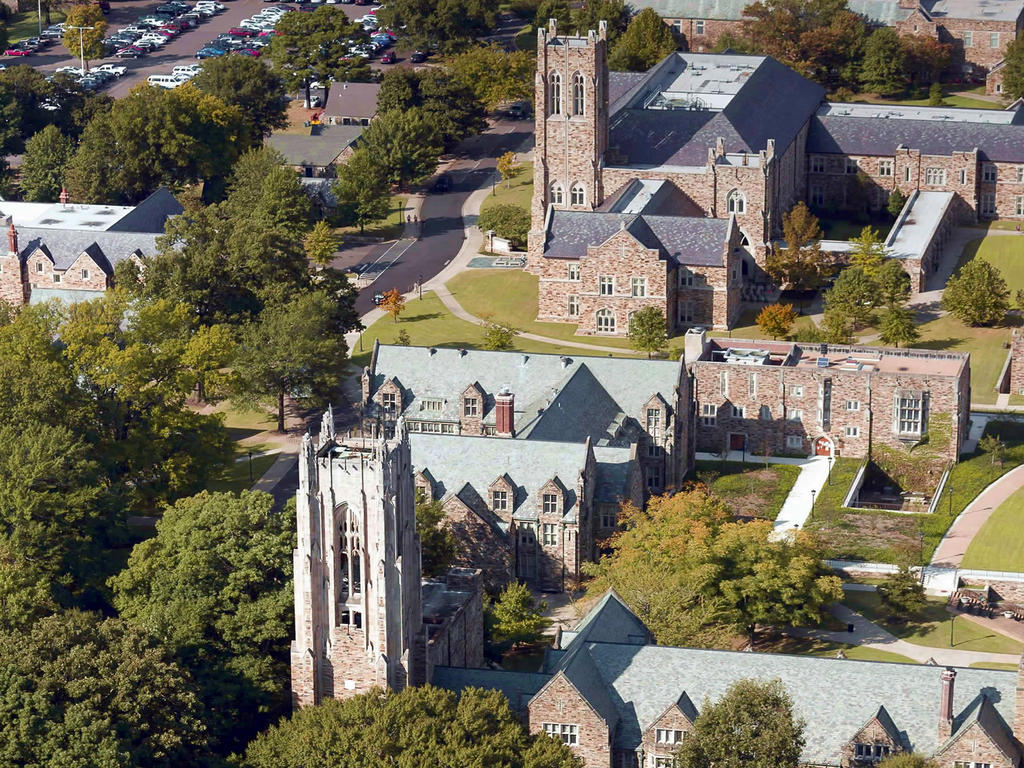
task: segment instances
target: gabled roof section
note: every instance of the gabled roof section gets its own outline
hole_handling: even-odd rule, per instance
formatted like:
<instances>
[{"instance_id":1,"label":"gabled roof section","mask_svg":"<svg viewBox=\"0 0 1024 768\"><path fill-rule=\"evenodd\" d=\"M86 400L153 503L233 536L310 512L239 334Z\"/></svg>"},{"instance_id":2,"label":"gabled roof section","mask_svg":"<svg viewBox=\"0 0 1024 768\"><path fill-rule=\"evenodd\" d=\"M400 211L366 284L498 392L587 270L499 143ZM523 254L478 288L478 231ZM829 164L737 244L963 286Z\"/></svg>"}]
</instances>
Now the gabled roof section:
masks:
<instances>
[{"instance_id":1,"label":"gabled roof section","mask_svg":"<svg viewBox=\"0 0 1024 768\"><path fill-rule=\"evenodd\" d=\"M619 406L603 387L585 362L574 370L571 376L559 389L557 394L528 426L522 430L522 437L530 440L582 442L589 437L600 443L613 441L616 437L610 428L622 422Z\"/></svg>"},{"instance_id":2,"label":"gabled roof section","mask_svg":"<svg viewBox=\"0 0 1024 768\"><path fill-rule=\"evenodd\" d=\"M591 608L573 631L562 633L562 648L568 650L591 642L642 645L651 641L651 632L614 590L609 589L597 604Z\"/></svg>"},{"instance_id":3,"label":"gabled roof section","mask_svg":"<svg viewBox=\"0 0 1024 768\"><path fill-rule=\"evenodd\" d=\"M183 208L167 187L161 186L127 214L106 230L109 231L163 234L167 218L183 214Z\"/></svg>"},{"instance_id":4,"label":"gabled roof section","mask_svg":"<svg viewBox=\"0 0 1024 768\"><path fill-rule=\"evenodd\" d=\"M900 745L906 748L908 745L904 744L899 731L884 705L881 705L875 715L868 720L858 731L858 733L871 725L872 722L877 722L894 744Z\"/></svg>"},{"instance_id":5,"label":"gabled roof section","mask_svg":"<svg viewBox=\"0 0 1024 768\"><path fill-rule=\"evenodd\" d=\"M1009 726L1003 717L996 709L987 693L981 693L976 698L966 712L958 718L951 736L947 742L940 747L940 754L962 737L972 726L977 725L986 733L996 747L1005 755L1012 765L1017 765L1021 757L1021 748L1017 743Z\"/></svg>"},{"instance_id":6,"label":"gabled roof section","mask_svg":"<svg viewBox=\"0 0 1024 768\"><path fill-rule=\"evenodd\" d=\"M99 266L110 274L117 263L132 256L137 251L147 256L156 254L156 234L121 232L94 232L67 230L18 228L19 242L22 258L27 258L37 249L43 250L54 261L54 268L61 270L69 268L86 251Z\"/></svg>"},{"instance_id":7,"label":"gabled roof section","mask_svg":"<svg viewBox=\"0 0 1024 768\"><path fill-rule=\"evenodd\" d=\"M614 733L619 720L618 710L611 697L607 686L600 674L587 648L581 645L573 652L568 653L563 659L560 671L579 693L608 725L610 733Z\"/></svg>"}]
</instances>

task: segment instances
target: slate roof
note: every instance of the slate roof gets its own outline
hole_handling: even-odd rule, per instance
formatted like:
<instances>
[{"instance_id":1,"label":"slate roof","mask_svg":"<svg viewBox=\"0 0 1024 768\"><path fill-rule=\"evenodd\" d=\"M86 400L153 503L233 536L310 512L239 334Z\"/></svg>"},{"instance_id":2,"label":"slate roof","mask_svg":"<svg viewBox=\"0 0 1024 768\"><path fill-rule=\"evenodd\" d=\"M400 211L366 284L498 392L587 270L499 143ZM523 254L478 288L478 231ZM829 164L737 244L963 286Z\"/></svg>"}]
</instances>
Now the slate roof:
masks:
<instances>
[{"instance_id":1,"label":"slate roof","mask_svg":"<svg viewBox=\"0 0 1024 768\"><path fill-rule=\"evenodd\" d=\"M665 18L699 19L737 21L743 19L743 9L750 4L748 0L631 0L630 5L637 11L650 7ZM927 14L940 18L1015 21L1021 10L1020 3L1012 0L925 0L922 5ZM891 26L909 17L913 10L899 7L899 0L849 0L848 5L851 11L864 16L874 23Z\"/></svg>"},{"instance_id":2,"label":"slate roof","mask_svg":"<svg viewBox=\"0 0 1024 768\"><path fill-rule=\"evenodd\" d=\"M324 126L312 126L309 133L296 134L292 133L274 133L266 141L283 155L286 163L293 166L302 166L325 167L331 165L345 149L356 141L364 130L362 125L338 125Z\"/></svg>"},{"instance_id":3,"label":"slate roof","mask_svg":"<svg viewBox=\"0 0 1024 768\"><path fill-rule=\"evenodd\" d=\"M651 634L647 627L628 607L618 594L613 590L608 590L595 606L590 609L573 630L562 634L561 649L568 650L589 642L623 643L641 645L651 641Z\"/></svg>"},{"instance_id":4,"label":"slate roof","mask_svg":"<svg viewBox=\"0 0 1024 768\"><path fill-rule=\"evenodd\" d=\"M434 686L458 692L468 687L474 687L497 690L505 695L514 710L523 711L530 699L551 679L549 675L537 673L517 672L489 669L474 669L434 666L431 682Z\"/></svg>"},{"instance_id":5,"label":"slate roof","mask_svg":"<svg viewBox=\"0 0 1024 768\"><path fill-rule=\"evenodd\" d=\"M652 7L660 16L666 18L729 20L739 20L743 18L743 9L750 4L748 0L631 0L630 5L637 11Z\"/></svg>"},{"instance_id":6,"label":"slate roof","mask_svg":"<svg viewBox=\"0 0 1024 768\"><path fill-rule=\"evenodd\" d=\"M595 489L595 501L599 503L616 503L629 496L628 483L631 465L629 449L617 447L595 447L594 451L597 464L597 481Z\"/></svg>"},{"instance_id":7,"label":"slate roof","mask_svg":"<svg viewBox=\"0 0 1024 768\"><path fill-rule=\"evenodd\" d=\"M1021 749L1014 737L1008 723L1013 721L1006 721L1000 716L989 695L983 693L972 702L969 709L960 716L954 719L954 727L950 739L943 745L942 749L954 743L959 736L967 732L973 725L978 724L992 740L995 745L1009 758L1011 765L1018 765L1021 755ZM955 682L959 682L959 673Z\"/></svg>"},{"instance_id":8,"label":"slate roof","mask_svg":"<svg viewBox=\"0 0 1024 768\"><path fill-rule=\"evenodd\" d=\"M894 154L896 147L902 145L919 150L925 155L947 156L956 151L971 151L977 148L981 158L994 162L1024 162L1024 113L1011 124L976 123L964 121L937 122L933 120L916 120L839 116L817 116L812 119L807 144L807 151L811 153L885 156Z\"/></svg>"},{"instance_id":9,"label":"slate roof","mask_svg":"<svg viewBox=\"0 0 1024 768\"><path fill-rule=\"evenodd\" d=\"M170 217L180 215L183 211L182 206L166 187L160 187L132 210L105 231L110 232L126 232L164 234L166 220Z\"/></svg>"},{"instance_id":10,"label":"slate roof","mask_svg":"<svg viewBox=\"0 0 1024 768\"><path fill-rule=\"evenodd\" d=\"M544 254L546 258L578 259L586 256L587 248L601 245L623 228L646 247L659 251L660 258L670 258L681 264L696 266L723 266L725 245L732 224L730 219L695 217L554 210L550 218Z\"/></svg>"},{"instance_id":11,"label":"slate roof","mask_svg":"<svg viewBox=\"0 0 1024 768\"><path fill-rule=\"evenodd\" d=\"M328 99L323 110L324 114L338 117L363 118L371 118L376 114L378 94L381 87L379 83L353 83L337 83L333 84L328 95Z\"/></svg>"},{"instance_id":12,"label":"slate roof","mask_svg":"<svg viewBox=\"0 0 1024 768\"><path fill-rule=\"evenodd\" d=\"M636 166L706 166L709 148L715 147L718 137L724 138L726 152L755 154L766 148L768 139L775 139L775 154L783 154L826 95L823 88L769 57L730 55L729 59L756 66L722 111L702 110L643 109L641 100L646 91L641 89L628 105L616 113L609 129L609 150L622 160L609 164ZM675 53L670 56L685 68L705 63L721 63L722 54ZM663 76L666 71L663 63L651 70L652 88L658 87L653 78Z\"/></svg>"},{"instance_id":13,"label":"slate roof","mask_svg":"<svg viewBox=\"0 0 1024 768\"><path fill-rule=\"evenodd\" d=\"M626 72L610 71L608 74L608 103L612 104L618 99L626 93L633 87L647 78L647 72Z\"/></svg>"},{"instance_id":14,"label":"slate roof","mask_svg":"<svg viewBox=\"0 0 1024 768\"><path fill-rule=\"evenodd\" d=\"M62 270L69 268L82 253L88 251L99 267L109 275L118 262L127 258L137 251L146 256L156 254L156 239L160 235L153 233L115 232L96 232L34 228L20 228L18 232L21 255L26 258L38 248L45 252L53 261L55 269Z\"/></svg>"},{"instance_id":15,"label":"slate roof","mask_svg":"<svg viewBox=\"0 0 1024 768\"><path fill-rule=\"evenodd\" d=\"M945 18L954 19L971 19L987 21L1014 21L1021 15L1022 6L1019 0L923 0L922 5L928 14L941 20Z\"/></svg>"},{"instance_id":16,"label":"slate roof","mask_svg":"<svg viewBox=\"0 0 1024 768\"><path fill-rule=\"evenodd\" d=\"M669 405L676 403L675 390L683 373L682 362L603 357L567 356L490 351L378 345L374 355L369 389L372 396L386 379L395 378L403 390L403 401L407 403L415 396L405 412L408 419L434 418L418 410L417 402L430 397L457 403L462 392L475 381L484 390L483 423L494 424L494 394L506 388L515 395L514 417L517 438L563 442L582 442L589 437L595 446L613 444L618 433L636 419L651 396L658 392ZM571 383L575 396L554 404L560 392ZM595 410L592 403L606 403ZM607 403L614 403L615 414Z\"/></svg>"}]
</instances>

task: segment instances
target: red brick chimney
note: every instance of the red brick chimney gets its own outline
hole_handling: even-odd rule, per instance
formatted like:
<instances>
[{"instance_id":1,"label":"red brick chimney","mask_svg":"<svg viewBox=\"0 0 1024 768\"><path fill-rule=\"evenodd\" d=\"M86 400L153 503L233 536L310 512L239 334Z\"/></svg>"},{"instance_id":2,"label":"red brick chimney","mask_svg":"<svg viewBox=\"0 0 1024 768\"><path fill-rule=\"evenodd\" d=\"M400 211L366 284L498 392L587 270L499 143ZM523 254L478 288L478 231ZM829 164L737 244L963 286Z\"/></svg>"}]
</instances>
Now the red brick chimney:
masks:
<instances>
[{"instance_id":1,"label":"red brick chimney","mask_svg":"<svg viewBox=\"0 0 1024 768\"><path fill-rule=\"evenodd\" d=\"M8 231L8 239L9 253L16 256L19 252L18 243L18 233L14 226L12 219Z\"/></svg>"},{"instance_id":2,"label":"red brick chimney","mask_svg":"<svg viewBox=\"0 0 1024 768\"><path fill-rule=\"evenodd\" d=\"M505 390L495 395L496 435L508 437L514 437L514 394Z\"/></svg>"},{"instance_id":3,"label":"red brick chimney","mask_svg":"<svg viewBox=\"0 0 1024 768\"><path fill-rule=\"evenodd\" d=\"M953 705L955 670L948 668L942 671L941 680L941 686L940 707L938 729L938 738L940 746L951 736L953 717Z\"/></svg>"},{"instance_id":4,"label":"red brick chimney","mask_svg":"<svg viewBox=\"0 0 1024 768\"><path fill-rule=\"evenodd\" d=\"M67 205L69 198L68 192L67 194L66 188L63 187L59 196L59 200L62 205Z\"/></svg>"}]
</instances>

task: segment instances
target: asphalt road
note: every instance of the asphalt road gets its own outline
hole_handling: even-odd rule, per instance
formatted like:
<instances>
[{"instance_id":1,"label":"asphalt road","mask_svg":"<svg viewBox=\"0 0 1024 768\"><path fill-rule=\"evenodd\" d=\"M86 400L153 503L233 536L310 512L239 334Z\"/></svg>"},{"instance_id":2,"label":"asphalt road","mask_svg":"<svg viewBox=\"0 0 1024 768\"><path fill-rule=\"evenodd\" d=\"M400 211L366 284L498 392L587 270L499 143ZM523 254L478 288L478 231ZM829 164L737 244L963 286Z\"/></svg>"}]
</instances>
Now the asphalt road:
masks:
<instances>
[{"instance_id":1,"label":"asphalt road","mask_svg":"<svg viewBox=\"0 0 1024 768\"><path fill-rule=\"evenodd\" d=\"M422 231L420 239L370 285L361 290L355 307L361 316L373 309L372 294L397 288L403 293L410 290L420 280L426 281L440 272L459 251L465 238L465 224L462 217L462 208L469 194L496 179L496 159L509 150L520 152L528 150L532 143L532 121L498 120L488 132L466 139L456 149L458 159L448 172L453 183L449 192L443 193L427 193L421 211Z\"/></svg>"},{"instance_id":2,"label":"asphalt road","mask_svg":"<svg viewBox=\"0 0 1024 768\"><path fill-rule=\"evenodd\" d=\"M164 46L138 59L118 59L112 56L104 59L91 61L90 66L108 62L122 64L128 68L128 73L103 90L115 98L123 96L149 76L155 74L169 74L175 65L196 63L195 54L203 45L263 8L277 3L258 0L222 0L227 10L200 24L198 28L186 31ZM59 67L71 65L78 66L81 61L73 57L59 42L39 54L28 57L0 57L0 61L9 66L22 63L31 65L46 73L52 72ZM162 3L152 0L126 0L112 3L111 11L105 18L108 25L108 33L132 23L142 16L151 12ZM366 14L370 7L351 4L336 5L353 18L358 18Z\"/></svg>"}]
</instances>

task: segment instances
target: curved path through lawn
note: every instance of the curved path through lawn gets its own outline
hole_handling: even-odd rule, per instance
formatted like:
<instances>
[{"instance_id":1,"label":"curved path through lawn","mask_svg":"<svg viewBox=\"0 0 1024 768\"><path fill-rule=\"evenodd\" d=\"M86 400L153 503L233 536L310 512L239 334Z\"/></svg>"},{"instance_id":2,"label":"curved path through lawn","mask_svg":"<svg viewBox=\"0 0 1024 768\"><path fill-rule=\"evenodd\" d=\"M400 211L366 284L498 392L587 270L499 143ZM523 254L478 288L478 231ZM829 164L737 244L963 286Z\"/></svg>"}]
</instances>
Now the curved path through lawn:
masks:
<instances>
[{"instance_id":1,"label":"curved path through lawn","mask_svg":"<svg viewBox=\"0 0 1024 768\"><path fill-rule=\"evenodd\" d=\"M1024 464L1011 470L985 488L964 510L954 521L934 552L931 562L933 566L954 567L959 568L971 542L997 507L1024 485Z\"/></svg>"}]
</instances>

